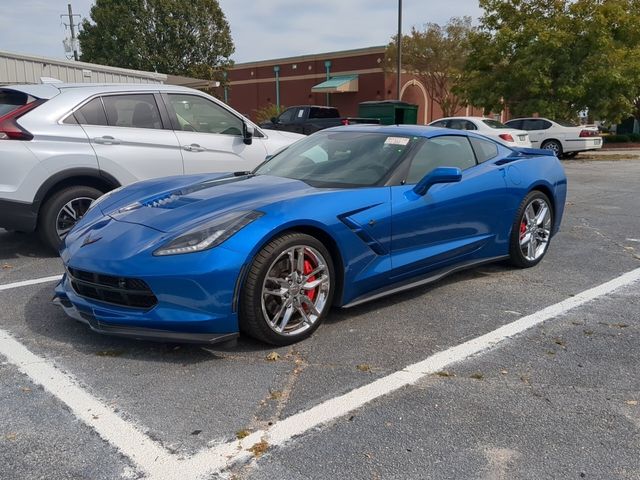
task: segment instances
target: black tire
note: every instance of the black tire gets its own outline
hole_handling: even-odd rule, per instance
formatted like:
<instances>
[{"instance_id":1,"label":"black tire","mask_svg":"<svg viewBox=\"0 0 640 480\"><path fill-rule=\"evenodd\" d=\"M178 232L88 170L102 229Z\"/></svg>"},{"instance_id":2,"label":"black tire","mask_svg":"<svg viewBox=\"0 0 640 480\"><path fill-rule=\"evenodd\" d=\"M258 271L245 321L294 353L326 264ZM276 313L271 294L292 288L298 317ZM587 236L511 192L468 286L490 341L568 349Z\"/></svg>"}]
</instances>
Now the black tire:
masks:
<instances>
[{"instance_id":1,"label":"black tire","mask_svg":"<svg viewBox=\"0 0 640 480\"><path fill-rule=\"evenodd\" d=\"M545 194L537 190L533 190L524 198L519 207L512 226L510 238L509 254L511 263L515 266L521 268L529 268L538 264L546 254L551 238L550 234L553 224L554 214L551 202ZM545 203L548 209L549 214L548 221L543 222L548 228L545 245L539 256L532 258L528 258L523 251L524 246L521 245L521 239L524 240L529 230L523 231L523 223L526 224L526 210L531 205L541 205L540 201ZM541 241L539 245L544 244Z\"/></svg>"},{"instance_id":2,"label":"black tire","mask_svg":"<svg viewBox=\"0 0 640 480\"><path fill-rule=\"evenodd\" d=\"M580 152L567 152L569 153L564 153L562 156L562 158L567 159L571 159L575 158L578 154Z\"/></svg>"},{"instance_id":3,"label":"black tire","mask_svg":"<svg viewBox=\"0 0 640 480\"><path fill-rule=\"evenodd\" d=\"M61 245L64 235L59 234L57 228L59 217L61 215L60 220L69 219L65 224L71 226L85 214L90 201L84 199L95 200L104 193L96 188L85 186L74 186L65 188L55 193L44 202L39 214L37 231L41 241L49 249L57 253ZM64 206L73 201L78 201L78 217L74 222L69 214L65 217L62 211Z\"/></svg>"},{"instance_id":4,"label":"black tire","mask_svg":"<svg viewBox=\"0 0 640 480\"><path fill-rule=\"evenodd\" d=\"M294 343L310 336L320 325L330 309L335 288L335 275L333 263L330 253L322 243L313 237L301 233L294 232L283 234L270 242L256 255L250 267L240 293L239 314L240 331L258 340L268 343L281 346ZM269 272L273 272L280 262L284 262L288 258L282 256L295 247L304 249L305 255L313 250L324 262L325 267L329 285L325 288L324 283L318 287L318 291L322 288L323 307L319 312L312 324L303 321L301 316L290 305L293 315L298 315L298 324L300 329L305 328L297 334L295 330L285 333L278 333L270 323L270 319L265 317L265 312L263 308L263 290L267 284L266 277ZM281 311L285 309L285 299L279 298L280 304L275 307ZM294 328L297 322L292 322ZM300 308L306 309L300 304Z\"/></svg>"},{"instance_id":5,"label":"black tire","mask_svg":"<svg viewBox=\"0 0 640 480\"><path fill-rule=\"evenodd\" d=\"M563 154L563 149L561 143L556 140L548 140L544 142L543 142L541 146L542 149L545 149L553 151L555 153L556 157L561 158Z\"/></svg>"}]
</instances>

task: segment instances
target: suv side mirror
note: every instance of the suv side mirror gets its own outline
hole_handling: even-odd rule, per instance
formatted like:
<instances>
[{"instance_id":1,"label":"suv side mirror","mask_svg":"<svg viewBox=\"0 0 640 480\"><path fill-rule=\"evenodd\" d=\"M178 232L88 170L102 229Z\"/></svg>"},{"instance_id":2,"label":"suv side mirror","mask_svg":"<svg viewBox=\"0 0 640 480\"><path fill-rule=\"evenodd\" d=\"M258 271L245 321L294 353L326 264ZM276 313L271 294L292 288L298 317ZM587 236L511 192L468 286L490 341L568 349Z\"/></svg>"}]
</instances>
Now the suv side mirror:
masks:
<instances>
[{"instance_id":1,"label":"suv side mirror","mask_svg":"<svg viewBox=\"0 0 640 480\"><path fill-rule=\"evenodd\" d=\"M270 122L271 120L271 123L275 124L279 123L279 121L278 117L274 117L276 116L272 117L271 116Z\"/></svg>"},{"instance_id":2,"label":"suv side mirror","mask_svg":"<svg viewBox=\"0 0 640 480\"><path fill-rule=\"evenodd\" d=\"M245 122L244 124L243 122L243 142L247 145L251 145L255 130L253 126L249 125Z\"/></svg>"},{"instance_id":3,"label":"suv side mirror","mask_svg":"<svg viewBox=\"0 0 640 480\"><path fill-rule=\"evenodd\" d=\"M439 167L425 175L415 186L413 190L416 194L421 196L425 195L429 188L435 184L442 183L455 183L461 181L462 175L460 168L448 167Z\"/></svg>"}]
</instances>

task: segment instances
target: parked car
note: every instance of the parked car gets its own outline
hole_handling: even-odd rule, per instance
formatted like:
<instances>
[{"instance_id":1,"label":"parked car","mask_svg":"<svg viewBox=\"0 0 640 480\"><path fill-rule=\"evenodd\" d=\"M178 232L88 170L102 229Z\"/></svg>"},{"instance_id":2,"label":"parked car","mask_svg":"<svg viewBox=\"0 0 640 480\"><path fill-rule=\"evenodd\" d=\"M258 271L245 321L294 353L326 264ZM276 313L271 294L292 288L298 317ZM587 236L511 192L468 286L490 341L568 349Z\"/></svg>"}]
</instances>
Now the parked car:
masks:
<instances>
[{"instance_id":1,"label":"parked car","mask_svg":"<svg viewBox=\"0 0 640 480\"><path fill-rule=\"evenodd\" d=\"M440 119L430 123L429 125L435 127L474 131L511 147L521 147L528 148L532 146L527 132L525 131L506 126L500 122L490 118L465 116L467 117L449 117Z\"/></svg>"},{"instance_id":2,"label":"parked car","mask_svg":"<svg viewBox=\"0 0 640 480\"><path fill-rule=\"evenodd\" d=\"M552 152L508 148L474 133L414 126L348 126L321 131L284 149L248 175L208 174L138 182L97 201L66 238L61 254L67 272L55 290L55 300L69 316L86 323L97 332L141 338L210 342L232 339L241 331L267 343L285 345L308 337L320 324L332 305L349 307L431 281L461 269L506 258L517 267L532 267L541 261L560 225L566 198L566 178L562 166Z\"/></svg>"},{"instance_id":3,"label":"parked car","mask_svg":"<svg viewBox=\"0 0 640 480\"><path fill-rule=\"evenodd\" d=\"M341 117L338 109L334 107L307 105L301 105L288 108L282 112L278 117L272 117L269 121L259 124L263 128L268 129L289 131L301 134L308 135L320 130L341 125L359 124L363 123L374 124L380 124L380 119L349 117Z\"/></svg>"},{"instance_id":4,"label":"parked car","mask_svg":"<svg viewBox=\"0 0 640 480\"><path fill-rule=\"evenodd\" d=\"M602 137L597 127L583 127L567 122L533 117L531 118L518 118L505 122L508 126L528 131L533 148L551 149L558 158L571 158L576 156L579 152L600 149L602 145Z\"/></svg>"},{"instance_id":5,"label":"parked car","mask_svg":"<svg viewBox=\"0 0 640 480\"><path fill-rule=\"evenodd\" d=\"M36 230L46 245L57 250L61 240L86 211L93 200L112 189L140 180L170 175L230 171L250 171L270 154L302 137L288 132L265 132L218 100L197 90L169 85L98 85L57 83L0 87L0 227L28 232Z\"/></svg>"}]
</instances>

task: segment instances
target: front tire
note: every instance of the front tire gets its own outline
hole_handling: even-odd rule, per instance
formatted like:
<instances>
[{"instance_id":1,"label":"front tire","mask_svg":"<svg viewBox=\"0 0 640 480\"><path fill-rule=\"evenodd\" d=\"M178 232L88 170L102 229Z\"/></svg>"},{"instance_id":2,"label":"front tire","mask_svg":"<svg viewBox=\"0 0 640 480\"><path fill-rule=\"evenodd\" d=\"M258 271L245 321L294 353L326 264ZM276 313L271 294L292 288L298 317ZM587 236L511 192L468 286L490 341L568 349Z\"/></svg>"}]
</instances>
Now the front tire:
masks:
<instances>
[{"instance_id":1,"label":"front tire","mask_svg":"<svg viewBox=\"0 0 640 480\"><path fill-rule=\"evenodd\" d=\"M73 186L61 190L53 194L44 204L40 212L38 220L38 234L43 244L52 251L58 252L64 238L73 227L87 211L92 201L101 196L103 192L95 188L86 186Z\"/></svg>"},{"instance_id":2,"label":"front tire","mask_svg":"<svg viewBox=\"0 0 640 480\"><path fill-rule=\"evenodd\" d=\"M513 265L522 268L528 268L537 265L545 255L551 238L551 231L553 223L553 213L549 199L544 193L534 190L527 195L521 203L515 218L512 228L510 242L510 260Z\"/></svg>"},{"instance_id":3,"label":"front tire","mask_svg":"<svg viewBox=\"0 0 640 480\"><path fill-rule=\"evenodd\" d=\"M241 294L239 310L240 331L261 341L280 346L294 343L310 336L319 326L330 309L335 286L335 275L331 255L322 243L309 235L298 233L287 233L276 238L267 244L255 257L248 272Z\"/></svg>"}]
</instances>

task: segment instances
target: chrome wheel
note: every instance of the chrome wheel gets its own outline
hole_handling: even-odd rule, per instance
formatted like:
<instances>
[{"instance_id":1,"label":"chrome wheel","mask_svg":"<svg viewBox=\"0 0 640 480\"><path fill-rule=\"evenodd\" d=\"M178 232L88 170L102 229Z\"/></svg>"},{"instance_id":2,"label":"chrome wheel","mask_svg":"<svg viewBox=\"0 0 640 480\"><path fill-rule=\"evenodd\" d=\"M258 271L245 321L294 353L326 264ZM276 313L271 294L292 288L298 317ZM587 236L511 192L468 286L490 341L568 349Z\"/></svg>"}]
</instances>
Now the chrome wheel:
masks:
<instances>
[{"instance_id":1,"label":"chrome wheel","mask_svg":"<svg viewBox=\"0 0 640 480\"><path fill-rule=\"evenodd\" d=\"M544 142L546 143L542 146L543 149L547 149L553 151L555 155L559 158L562 154L562 146L556 141L551 140L553 141Z\"/></svg>"},{"instance_id":2,"label":"chrome wheel","mask_svg":"<svg viewBox=\"0 0 640 480\"><path fill-rule=\"evenodd\" d=\"M522 255L526 260L531 262L537 260L543 256L548 246L551 232L551 211L546 201L541 198L535 198L526 206L520 222L519 239L519 244Z\"/></svg>"},{"instance_id":3,"label":"chrome wheel","mask_svg":"<svg viewBox=\"0 0 640 480\"><path fill-rule=\"evenodd\" d=\"M59 238L63 239L73 227L87 211L94 199L87 197L78 197L80 198L75 198L63 205L56 218L56 231Z\"/></svg>"},{"instance_id":4,"label":"chrome wheel","mask_svg":"<svg viewBox=\"0 0 640 480\"><path fill-rule=\"evenodd\" d=\"M261 305L264 319L269 327L279 335L297 335L309 329L318 321L328 304L331 280L328 264L322 254L314 248L306 245L295 245L281 252L270 266L262 286L261 295Z\"/></svg>"}]
</instances>

